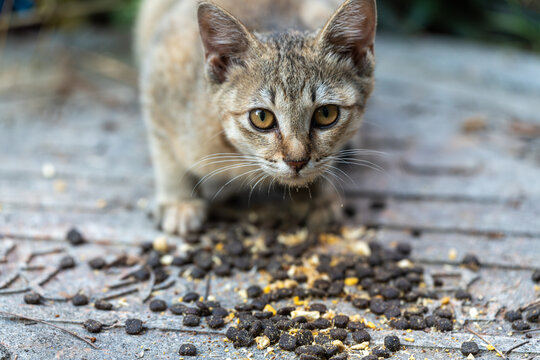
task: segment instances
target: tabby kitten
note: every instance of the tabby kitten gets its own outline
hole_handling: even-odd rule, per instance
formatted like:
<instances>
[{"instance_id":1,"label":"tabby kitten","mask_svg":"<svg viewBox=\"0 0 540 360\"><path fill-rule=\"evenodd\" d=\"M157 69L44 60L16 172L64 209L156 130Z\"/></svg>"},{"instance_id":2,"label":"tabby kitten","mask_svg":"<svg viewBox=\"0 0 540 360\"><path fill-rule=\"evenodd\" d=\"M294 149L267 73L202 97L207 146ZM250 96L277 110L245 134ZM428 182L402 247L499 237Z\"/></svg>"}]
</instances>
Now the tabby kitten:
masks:
<instances>
[{"instance_id":1,"label":"tabby kitten","mask_svg":"<svg viewBox=\"0 0 540 360\"><path fill-rule=\"evenodd\" d=\"M336 155L360 127L366 102L373 89L374 55L374 40L376 28L376 0L347 0L338 8L337 0L217 0L213 3L193 0L144 0L139 15L136 31L136 47L140 70L141 103L148 133L155 174L158 207L156 213L160 225L165 232L182 234L199 229L205 221L207 203L219 189L246 180L252 184L275 182L296 187L302 187L314 182L331 167ZM323 203L324 196L312 203Z\"/></svg>"}]
</instances>

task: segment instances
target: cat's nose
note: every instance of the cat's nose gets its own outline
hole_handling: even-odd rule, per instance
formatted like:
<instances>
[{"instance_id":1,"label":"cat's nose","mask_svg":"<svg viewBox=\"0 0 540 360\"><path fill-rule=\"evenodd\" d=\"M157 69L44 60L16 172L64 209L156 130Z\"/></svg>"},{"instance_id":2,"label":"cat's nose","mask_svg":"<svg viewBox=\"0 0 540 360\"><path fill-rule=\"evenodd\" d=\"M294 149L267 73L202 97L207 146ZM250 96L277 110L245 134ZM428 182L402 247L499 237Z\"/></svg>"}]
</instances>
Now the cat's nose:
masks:
<instances>
[{"instance_id":1,"label":"cat's nose","mask_svg":"<svg viewBox=\"0 0 540 360\"><path fill-rule=\"evenodd\" d=\"M309 162L309 159L291 160L293 159L284 159L284 162L288 165L297 173Z\"/></svg>"}]
</instances>

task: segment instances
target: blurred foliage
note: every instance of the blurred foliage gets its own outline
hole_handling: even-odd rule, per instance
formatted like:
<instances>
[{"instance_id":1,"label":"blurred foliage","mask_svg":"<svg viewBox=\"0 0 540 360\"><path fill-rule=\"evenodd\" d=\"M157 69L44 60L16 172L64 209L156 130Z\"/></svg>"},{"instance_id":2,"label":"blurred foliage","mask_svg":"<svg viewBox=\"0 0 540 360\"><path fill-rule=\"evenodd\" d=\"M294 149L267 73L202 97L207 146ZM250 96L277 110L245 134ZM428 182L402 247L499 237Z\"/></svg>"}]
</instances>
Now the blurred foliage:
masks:
<instances>
[{"instance_id":1,"label":"blurred foliage","mask_svg":"<svg viewBox=\"0 0 540 360\"><path fill-rule=\"evenodd\" d=\"M468 38L495 43L503 43L531 50L540 51L540 0L378 0L380 28L385 31L401 34L412 34L431 33L444 34ZM129 0L131 4L114 15L115 21L127 25L134 18L139 0Z\"/></svg>"},{"instance_id":2,"label":"blurred foliage","mask_svg":"<svg viewBox=\"0 0 540 360\"><path fill-rule=\"evenodd\" d=\"M437 0L378 0L380 28L385 30L404 34L433 33L446 34L490 42L505 43L533 50L540 51L540 0L455 0L451 1Z\"/></svg>"},{"instance_id":3,"label":"blurred foliage","mask_svg":"<svg viewBox=\"0 0 540 360\"><path fill-rule=\"evenodd\" d=\"M378 0L380 30L400 34L414 34L433 33L450 35L495 43L503 43L540 52L540 0ZM85 18L95 23L111 23L116 25L129 26L133 22L140 0L0 0L0 4L11 3L14 8L26 9L35 2L38 12L50 14L50 9L72 15L63 17L66 24L79 22Z\"/></svg>"}]
</instances>

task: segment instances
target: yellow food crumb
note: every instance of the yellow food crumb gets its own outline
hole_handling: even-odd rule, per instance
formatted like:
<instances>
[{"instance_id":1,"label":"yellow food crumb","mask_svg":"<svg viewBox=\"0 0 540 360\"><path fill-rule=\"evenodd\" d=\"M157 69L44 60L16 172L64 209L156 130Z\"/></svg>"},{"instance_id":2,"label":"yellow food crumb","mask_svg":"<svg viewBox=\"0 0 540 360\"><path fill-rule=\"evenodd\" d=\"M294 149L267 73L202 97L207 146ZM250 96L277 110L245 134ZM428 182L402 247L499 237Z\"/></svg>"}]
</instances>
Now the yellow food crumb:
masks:
<instances>
[{"instance_id":1,"label":"yellow food crumb","mask_svg":"<svg viewBox=\"0 0 540 360\"><path fill-rule=\"evenodd\" d=\"M458 253L457 255L457 250L452 248L453 249L450 249L448 256L449 260L456 260Z\"/></svg>"},{"instance_id":2,"label":"yellow food crumb","mask_svg":"<svg viewBox=\"0 0 540 360\"><path fill-rule=\"evenodd\" d=\"M359 280L357 277L352 277L350 278L346 278L345 281L345 285L349 286L353 286L358 284Z\"/></svg>"},{"instance_id":3,"label":"yellow food crumb","mask_svg":"<svg viewBox=\"0 0 540 360\"><path fill-rule=\"evenodd\" d=\"M413 338L404 338L405 341L409 342L413 342L416 340Z\"/></svg>"},{"instance_id":4,"label":"yellow food crumb","mask_svg":"<svg viewBox=\"0 0 540 360\"><path fill-rule=\"evenodd\" d=\"M441 304L445 305L449 304L450 300L450 297L445 297L441 300Z\"/></svg>"},{"instance_id":5,"label":"yellow food crumb","mask_svg":"<svg viewBox=\"0 0 540 360\"><path fill-rule=\"evenodd\" d=\"M305 304L305 301L299 300L301 299L297 296L296 295L293 299L293 303L297 306L300 306Z\"/></svg>"},{"instance_id":6,"label":"yellow food crumb","mask_svg":"<svg viewBox=\"0 0 540 360\"><path fill-rule=\"evenodd\" d=\"M366 327L373 329L377 328L375 327L377 326L373 323L369 321L368 323L367 321L366 325L365 323Z\"/></svg>"},{"instance_id":7,"label":"yellow food crumb","mask_svg":"<svg viewBox=\"0 0 540 360\"><path fill-rule=\"evenodd\" d=\"M264 307L263 311L267 312L271 312L274 315L276 315L277 312L276 311L270 304L268 304Z\"/></svg>"},{"instance_id":8,"label":"yellow food crumb","mask_svg":"<svg viewBox=\"0 0 540 360\"><path fill-rule=\"evenodd\" d=\"M319 237L320 242L323 244L328 244L330 245L338 243L340 240L341 242L341 238L333 234L322 233Z\"/></svg>"},{"instance_id":9,"label":"yellow food crumb","mask_svg":"<svg viewBox=\"0 0 540 360\"><path fill-rule=\"evenodd\" d=\"M217 251L222 251L224 247L223 243L218 243L215 247Z\"/></svg>"},{"instance_id":10,"label":"yellow food crumb","mask_svg":"<svg viewBox=\"0 0 540 360\"><path fill-rule=\"evenodd\" d=\"M494 346L490 344L491 345L487 345L487 349L490 351L491 351L495 350L495 347Z\"/></svg>"}]
</instances>

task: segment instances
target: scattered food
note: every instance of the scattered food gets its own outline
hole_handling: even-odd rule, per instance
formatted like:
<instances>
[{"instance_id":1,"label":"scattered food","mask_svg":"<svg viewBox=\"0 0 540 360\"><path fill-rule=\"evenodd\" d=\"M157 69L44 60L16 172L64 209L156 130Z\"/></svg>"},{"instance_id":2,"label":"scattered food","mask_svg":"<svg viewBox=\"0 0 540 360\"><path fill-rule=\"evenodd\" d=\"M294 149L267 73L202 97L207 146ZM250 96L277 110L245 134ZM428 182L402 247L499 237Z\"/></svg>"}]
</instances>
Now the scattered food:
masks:
<instances>
[{"instance_id":1,"label":"scattered food","mask_svg":"<svg viewBox=\"0 0 540 360\"><path fill-rule=\"evenodd\" d=\"M85 321L83 325L85 329L91 333L97 333L101 332L103 325L101 322L95 320L89 319Z\"/></svg>"},{"instance_id":2,"label":"scattered food","mask_svg":"<svg viewBox=\"0 0 540 360\"><path fill-rule=\"evenodd\" d=\"M74 306L83 306L88 304L89 302L89 300L87 296L79 293L72 297L71 301Z\"/></svg>"},{"instance_id":3,"label":"scattered food","mask_svg":"<svg viewBox=\"0 0 540 360\"><path fill-rule=\"evenodd\" d=\"M478 271L481 265L481 264L478 258L473 254L468 254L463 258L462 263L463 265L471 270L476 271Z\"/></svg>"},{"instance_id":4,"label":"scattered food","mask_svg":"<svg viewBox=\"0 0 540 360\"><path fill-rule=\"evenodd\" d=\"M472 355L476 355L479 353L479 349L478 345L474 342L473 341L470 341L462 343L461 347L461 351L464 356L468 356L472 354Z\"/></svg>"},{"instance_id":5,"label":"scattered food","mask_svg":"<svg viewBox=\"0 0 540 360\"><path fill-rule=\"evenodd\" d=\"M76 228L71 228L67 233L66 238L69 243L74 246L78 246L84 244L86 241L84 237Z\"/></svg>"},{"instance_id":6,"label":"scattered food","mask_svg":"<svg viewBox=\"0 0 540 360\"><path fill-rule=\"evenodd\" d=\"M149 309L153 312L162 312L166 310L167 308L167 303L163 300L157 299L155 299L151 301L149 305Z\"/></svg>"},{"instance_id":7,"label":"scattered food","mask_svg":"<svg viewBox=\"0 0 540 360\"><path fill-rule=\"evenodd\" d=\"M36 305L41 303L42 299L41 295L35 292L31 292L24 295L24 301L27 305L28 304Z\"/></svg>"},{"instance_id":8,"label":"scattered food","mask_svg":"<svg viewBox=\"0 0 540 360\"><path fill-rule=\"evenodd\" d=\"M384 339L384 345L386 348L387 349L392 352L396 352L400 350L400 341L398 337L396 336L386 336Z\"/></svg>"},{"instance_id":9,"label":"scattered food","mask_svg":"<svg viewBox=\"0 0 540 360\"><path fill-rule=\"evenodd\" d=\"M179 349L179 355L184 356L196 356L197 354L197 350L195 346L191 344L182 344Z\"/></svg>"},{"instance_id":10,"label":"scattered food","mask_svg":"<svg viewBox=\"0 0 540 360\"><path fill-rule=\"evenodd\" d=\"M136 319L131 318L126 320L125 325L125 330L127 334L132 335L136 335L140 334L143 330L144 328L142 320Z\"/></svg>"}]
</instances>

